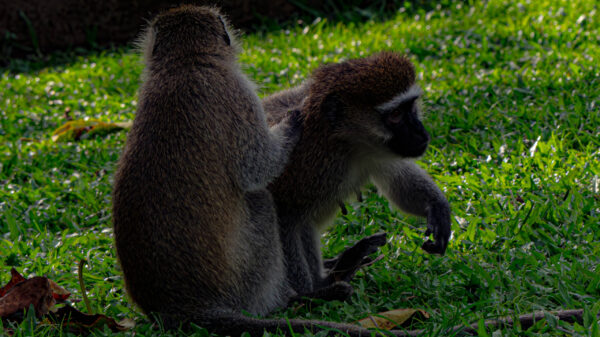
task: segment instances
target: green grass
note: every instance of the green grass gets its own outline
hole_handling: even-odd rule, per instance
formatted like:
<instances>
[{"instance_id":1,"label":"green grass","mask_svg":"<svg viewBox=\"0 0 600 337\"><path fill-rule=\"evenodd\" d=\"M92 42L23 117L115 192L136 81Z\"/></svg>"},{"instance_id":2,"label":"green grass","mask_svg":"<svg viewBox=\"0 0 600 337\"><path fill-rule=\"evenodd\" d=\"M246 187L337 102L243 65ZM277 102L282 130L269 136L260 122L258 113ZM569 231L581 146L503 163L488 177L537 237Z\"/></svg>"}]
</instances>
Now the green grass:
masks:
<instances>
[{"instance_id":1,"label":"green grass","mask_svg":"<svg viewBox=\"0 0 600 337\"><path fill-rule=\"evenodd\" d=\"M349 214L335 219L335 225L323 238L325 254L330 257L367 234L387 230L393 239L382 250L386 258L356 275L352 300L284 310L274 315L350 322L384 310L413 307L426 309L432 317L409 328L424 329L432 336L446 336L450 326L506 315L515 316L539 310L586 308L585 324L540 323L526 332L517 327L502 329L493 336L600 335L596 314L600 311L600 14L594 1L525 1L494 0L469 4L448 3L429 12L413 8L401 10L388 21L346 22L317 21L309 25L285 27L278 31L249 34L243 38L244 53L239 58L265 95L300 83L319 64L368 55L379 50L404 50L416 64L419 81L425 89L425 121L432 136L431 147L421 161L447 195L453 210L453 238L445 257L429 256L420 250L425 221L390 210L388 202L367 185L363 192L364 202L349 202ZM74 143L55 144L48 140L52 131L64 122L65 109L74 117L118 121L133 119L142 65L134 51L124 48L82 56L54 54L49 61L16 61L0 72L0 258L5 266L0 271L0 284L9 281L9 266L14 266L26 276L46 275L73 292L72 298L81 298L76 276L77 262L84 257L90 262L84 277L94 310L116 317L137 318L136 335L162 336L127 300L111 240L110 193L115 164L127 137L124 132ZM52 328L41 327L35 332L66 335ZM24 323L15 336L29 335L31 330ZM112 335L106 331L97 331L95 335ZM195 335L206 335L200 328ZM83 310L83 302L74 305Z\"/></svg>"}]
</instances>

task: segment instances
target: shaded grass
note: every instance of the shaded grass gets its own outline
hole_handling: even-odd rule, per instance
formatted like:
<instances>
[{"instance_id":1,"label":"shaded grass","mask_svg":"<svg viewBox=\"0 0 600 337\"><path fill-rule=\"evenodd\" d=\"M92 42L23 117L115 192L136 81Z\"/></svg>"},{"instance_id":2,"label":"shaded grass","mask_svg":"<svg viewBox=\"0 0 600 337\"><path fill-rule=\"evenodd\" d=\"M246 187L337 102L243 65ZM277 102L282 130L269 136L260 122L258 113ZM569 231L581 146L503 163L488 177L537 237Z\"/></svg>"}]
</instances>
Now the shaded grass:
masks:
<instances>
[{"instance_id":1,"label":"shaded grass","mask_svg":"<svg viewBox=\"0 0 600 337\"><path fill-rule=\"evenodd\" d=\"M300 83L319 64L368 55L379 50L399 50L408 53L416 65L420 82L425 90L425 121L432 136L432 145L420 162L431 173L450 200L453 213L453 237L446 257L428 256L420 250L425 221L390 210L388 202L367 185L363 191L364 201L348 203L349 215L337 217L334 227L323 236L324 253L331 257L365 235L387 230L393 237L382 251L386 258L358 274L353 283L356 291L349 302L323 303L319 306L286 309L275 315L350 322L376 312L405 307L425 308L433 315L429 320L412 326L443 337L453 325L506 315L518 315L537 310L586 308L585 326L558 324L554 322L540 323L525 333L518 327L501 329L502 336L596 335L599 323L593 318L600 309L600 67L600 22L594 1L535 1L519 4L504 0L472 3L448 3L431 11L402 10L386 22L347 23L318 20L309 25L244 36L241 60L250 76L260 84L263 95ZM47 141L52 130L63 123L66 110L72 117L119 121L132 119L136 106L136 92L142 67L136 54L128 49L114 49L86 56L72 56L71 62L18 74L17 70L36 66L25 62L4 70L0 78L0 245L0 257L6 266L16 266L25 275L48 275L80 297L76 274L77 260L84 258L91 262L84 276L94 309L116 317L129 316L140 320L135 334L160 336L125 298L111 238L110 199L112 177L126 134L117 134L60 145ZM58 331L46 327L35 331L59 335ZM28 335L26 326L16 331L17 335ZM0 280L6 283L9 275L7 267Z\"/></svg>"}]
</instances>

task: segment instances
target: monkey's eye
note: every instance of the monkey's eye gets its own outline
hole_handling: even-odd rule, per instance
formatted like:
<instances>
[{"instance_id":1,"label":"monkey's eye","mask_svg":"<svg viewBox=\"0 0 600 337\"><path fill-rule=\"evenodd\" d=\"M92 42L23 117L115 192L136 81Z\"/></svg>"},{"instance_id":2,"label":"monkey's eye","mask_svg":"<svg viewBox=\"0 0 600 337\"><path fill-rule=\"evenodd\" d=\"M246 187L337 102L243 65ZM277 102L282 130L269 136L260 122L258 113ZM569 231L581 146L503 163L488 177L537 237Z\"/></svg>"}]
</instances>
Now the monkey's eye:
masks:
<instances>
[{"instance_id":1,"label":"monkey's eye","mask_svg":"<svg viewBox=\"0 0 600 337\"><path fill-rule=\"evenodd\" d=\"M400 122L402 118L404 111L401 109L398 108L388 114L387 118L388 122L395 124Z\"/></svg>"},{"instance_id":2,"label":"monkey's eye","mask_svg":"<svg viewBox=\"0 0 600 337\"><path fill-rule=\"evenodd\" d=\"M397 106L391 111L387 114L386 118L389 123L395 124L400 122L405 114L413 111L414 107L417 97L415 97L401 103Z\"/></svg>"}]
</instances>

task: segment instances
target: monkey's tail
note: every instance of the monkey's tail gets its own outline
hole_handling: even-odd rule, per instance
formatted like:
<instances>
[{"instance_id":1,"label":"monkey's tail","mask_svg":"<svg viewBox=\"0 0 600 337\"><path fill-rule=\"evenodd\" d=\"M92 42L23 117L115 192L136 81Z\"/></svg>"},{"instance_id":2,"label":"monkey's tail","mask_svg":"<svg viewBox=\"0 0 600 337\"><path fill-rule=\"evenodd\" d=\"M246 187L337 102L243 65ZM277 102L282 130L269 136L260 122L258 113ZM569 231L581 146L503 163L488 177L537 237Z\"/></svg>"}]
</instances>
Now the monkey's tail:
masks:
<instances>
[{"instance_id":1,"label":"monkey's tail","mask_svg":"<svg viewBox=\"0 0 600 337\"><path fill-rule=\"evenodd\" d=\"M369 330L355 325L323 321L291 319L257 319L234 313L219 313L218 315L207 317L203 317L193 322L213 332L225 336L239 336L245 332L254 337L261 337L265 332L274 333L280 333L289 336L296 333L300 334L308 332L314 334L321 331L327 331L326 336L345 335L353 337L382 336L416 336L419 334L399 330L385 331Z\"/></svg>"}]
</instances>

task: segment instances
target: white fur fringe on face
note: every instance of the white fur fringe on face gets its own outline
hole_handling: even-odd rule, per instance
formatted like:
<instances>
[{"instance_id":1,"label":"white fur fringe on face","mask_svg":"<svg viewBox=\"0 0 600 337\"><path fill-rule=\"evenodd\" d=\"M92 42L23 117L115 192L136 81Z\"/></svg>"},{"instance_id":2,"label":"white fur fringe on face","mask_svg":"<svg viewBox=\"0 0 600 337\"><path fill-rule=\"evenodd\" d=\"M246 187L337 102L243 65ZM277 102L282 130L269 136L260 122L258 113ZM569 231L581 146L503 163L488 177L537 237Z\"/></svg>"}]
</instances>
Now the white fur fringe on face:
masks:
<instances>
[{"instance_id":1,"label":"white fur fringe on face","mask_svg":"<svg viewBox=\"0 0 600 337\"><path fill-rule=\"evenodd\" d=\"M393 110L403 103L410 100L420 97L423 93L422 89L416 84L413 84L407 91L400 93L394 97L390 100L377 106L376 105L376 109L382 113L385 113Z\"/></svg>"}]
</instances>

